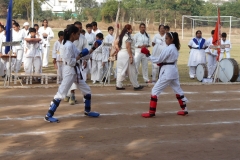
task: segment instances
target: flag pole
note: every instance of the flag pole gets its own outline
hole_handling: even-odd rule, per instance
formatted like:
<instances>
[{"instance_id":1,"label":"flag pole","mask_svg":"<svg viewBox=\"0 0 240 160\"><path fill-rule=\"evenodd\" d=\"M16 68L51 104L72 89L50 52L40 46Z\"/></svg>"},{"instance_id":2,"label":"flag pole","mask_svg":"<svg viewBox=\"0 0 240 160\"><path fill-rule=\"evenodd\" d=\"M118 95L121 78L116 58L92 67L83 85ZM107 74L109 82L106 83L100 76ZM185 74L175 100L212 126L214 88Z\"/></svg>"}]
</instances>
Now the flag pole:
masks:
<instances>
[{"instance_id":1,"label":"flag pole","mask_svg":"<svg viewBox=\"0 0 240 160\"><path fill-rule=\"evenodd\" d=\"M33 25L34 21L34 0L31 0L31 26L34 27L34 23Z\"/></svg>"}]
</instances>

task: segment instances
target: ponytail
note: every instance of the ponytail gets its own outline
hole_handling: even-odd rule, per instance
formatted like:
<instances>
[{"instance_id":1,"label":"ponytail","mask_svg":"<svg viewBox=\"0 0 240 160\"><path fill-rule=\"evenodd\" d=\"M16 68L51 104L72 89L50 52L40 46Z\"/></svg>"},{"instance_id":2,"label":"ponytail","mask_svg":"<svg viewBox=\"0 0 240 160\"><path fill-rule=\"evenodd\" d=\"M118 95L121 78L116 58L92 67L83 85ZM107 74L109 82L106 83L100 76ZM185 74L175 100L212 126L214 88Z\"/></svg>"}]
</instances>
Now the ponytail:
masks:
<instances>
[{"instance_id":1,"label":"ponytail","mask_svg":"<svg viewBox=\"0 0 240 160\"><path fill-rule=\"evenodd\" d=\"M120 49L122 45L122 41L125 34L127 33L128 37L131 38L129 32L128 34L128 30L132 28L130 24L129 24L125 25L125 26L121 32L119 36L118 48L119 47Z\"/></svg>"},{"instance_id":2,"label":"ponytail","mask_svg":"<svg viewBox=\"0 0 240 160\"><path fill-rule=\"evenodd\" d=\"M178 49L176 50L180 50L180 46L182 46L180 44L179 37L177 32L169 32L167 33L168 37L171 37L169 38L173 39L173 43L174 43L176 48Z\"/></svg>"},{"instance_id":3,"label":"ponytail","mask_svg":"<svg viewBox=\"0 0 240 160\"><path fill-rule=\"evenodd\" d=\"M77 26L71 25L66 29L64 31L64 37L63 46L65 44L67 40L69 40L72 33L76 33L80 30L76 27Z\"/></svg>"}]
</instances>

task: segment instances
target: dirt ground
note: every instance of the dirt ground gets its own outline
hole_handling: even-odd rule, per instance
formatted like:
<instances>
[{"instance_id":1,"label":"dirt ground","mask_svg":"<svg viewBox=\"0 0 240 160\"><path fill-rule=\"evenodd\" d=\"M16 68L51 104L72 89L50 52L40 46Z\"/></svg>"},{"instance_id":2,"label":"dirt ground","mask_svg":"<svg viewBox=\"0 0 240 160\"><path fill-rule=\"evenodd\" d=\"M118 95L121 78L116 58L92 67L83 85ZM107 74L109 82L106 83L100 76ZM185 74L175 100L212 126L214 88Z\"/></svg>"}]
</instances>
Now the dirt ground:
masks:
<instances>
[{"instance_id":1,"label":"dirt ground","mask_svg":"<svg viewBox=\"0 0 240 160\"><path fill-rule=\"evenodd\" d=\"M61 102L60 106L54 115L60 119L60 123L46 123L43 118L47 111L51 101L58 88L16 89L0 89L0 159L5 160L20 160L24 159L29 160L59 160L66 159L73 160L77 159L96 160L130 160L135 159L154 160L158 159L165 160L177 159L182 160L192 159L196 160L200 159L217 160L223 159L234 160L240 159L239 150L240 152L240 108L239 104L240 100L240 92L239 85L209 85L187 86L181 86L185 92L185 96L189 99L188 107L189 111L189 116L178 116L176 113L180 108L173 92L170 88L166 89L164 93L159 98L156 117L149 119L143 118L139 115L143 112L148 111L151 87L146 87L141 91L134 91L132 87L127 87L125 91L116 91L114 87L92 87L92 110L100 112L101 116L98 118L90 118L83 115L84 107L81 94L78 90L76 96L79 103L73 106L65 102Z\"/></svg>"}]
</instances>

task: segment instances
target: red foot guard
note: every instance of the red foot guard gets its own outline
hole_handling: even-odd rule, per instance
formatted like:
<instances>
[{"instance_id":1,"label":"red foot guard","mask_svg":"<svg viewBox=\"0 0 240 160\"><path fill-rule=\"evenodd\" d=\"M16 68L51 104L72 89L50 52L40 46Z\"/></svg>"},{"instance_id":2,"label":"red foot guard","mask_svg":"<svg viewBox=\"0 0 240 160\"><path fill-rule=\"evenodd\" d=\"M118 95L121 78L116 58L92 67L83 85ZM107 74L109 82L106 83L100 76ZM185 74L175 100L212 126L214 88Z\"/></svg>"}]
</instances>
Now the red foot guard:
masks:
<instances>
[{"instance_id":1,"label":"red foot guard","mask_svg":"<svg viewBox=\"0 0 240 160\"><path fill-rule=\"evenodd\" d=\"M155 116L155 114L145 113L144 112L141 116L145 118L150 118Z\"/></svg>"},{"instance_id":2,"label":"red foot guard","mask_svg":"<svg viewBox=\"0 0 240 160\"><path fill-rule=\"evenodd\" d=\"M177 114L180 115L184 116L188 114L188 111L180 110L182 111L178 111Z\"/></svg>"}]
</instances>

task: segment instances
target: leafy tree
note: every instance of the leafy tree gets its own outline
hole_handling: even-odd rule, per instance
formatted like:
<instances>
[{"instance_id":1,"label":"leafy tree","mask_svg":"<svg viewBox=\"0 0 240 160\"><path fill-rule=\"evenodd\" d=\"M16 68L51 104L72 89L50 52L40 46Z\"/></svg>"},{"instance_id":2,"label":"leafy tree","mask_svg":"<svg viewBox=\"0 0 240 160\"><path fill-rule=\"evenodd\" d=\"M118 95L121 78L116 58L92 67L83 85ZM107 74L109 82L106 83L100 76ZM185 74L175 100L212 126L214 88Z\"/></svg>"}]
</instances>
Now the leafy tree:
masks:
<instances>
[{"instance_id":1,"label":"leafy tree","mask_svg":"<svg viewBox=\"0 0 240 160\"><path fill-rule=\"evenodd\" d=\"M118 2L114 0L109 0L105 3L104 3L101 9L102 22L103 20L104 22L105 18L109 18L111 22L116 21L113 19L117 16L116 15L118 8Z\"/></svg>"},{"instance_id":2,"label":"leafy tree","mask_svg":"<svg viewBox=\"0 0 240 160\"><path fill-rule=\"evenodd\" d=\"M23 18L26 18L28 20L30 19L31 5L31 0L17 0L13 1L13 15L17 15L19 14L23 15ZM38 1L34 1L34 6L35 10L41 10L41 3L45 0L40 0Z\"/></svg>"},{"instance_id":3,"label":"leafy tree","mask_svg":"<svg viewBox=\"0 0 240 160\"><path fill-rule=\"evenodd\" d=\"M68 20L72 18L72 11L70 10L66 11L65 11L63 15L63 19L66 20Z\"/></svg>"}]
</instances>

